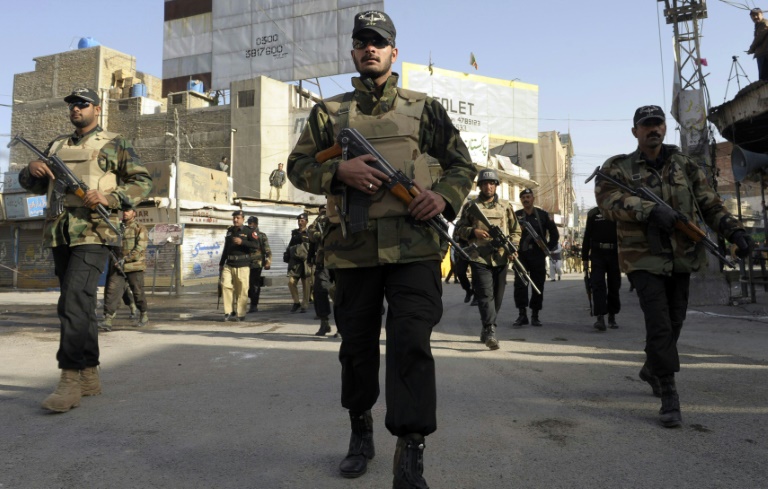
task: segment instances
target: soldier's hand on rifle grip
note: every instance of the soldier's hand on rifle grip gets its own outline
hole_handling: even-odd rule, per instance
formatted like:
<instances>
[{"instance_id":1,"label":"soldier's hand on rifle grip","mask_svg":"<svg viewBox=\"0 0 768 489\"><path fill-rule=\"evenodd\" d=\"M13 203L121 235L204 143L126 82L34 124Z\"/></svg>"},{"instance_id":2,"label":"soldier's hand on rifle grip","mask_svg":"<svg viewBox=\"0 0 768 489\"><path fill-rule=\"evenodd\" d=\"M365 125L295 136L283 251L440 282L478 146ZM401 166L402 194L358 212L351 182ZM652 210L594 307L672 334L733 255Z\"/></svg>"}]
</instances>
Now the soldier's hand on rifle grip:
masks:
<instances>
[{"instance_id":1,"label":"soldier's hand on rifle grip","mask_svg":"<svg viewBox=\"0 0 768 489\"><path fill-rule=\"evenodd\" d=\"M673 209L664 205L656 204L653 208L649 216L649 221L655 222L659 227L659 228L668 233L672 232L678 219L678 213Z\"/></svg>"},{"instance_id":2,"label":"soldier's hand on rifle grip","mask_svg":"<svg viewBox=\"0 0 768 489\"><path fill-rule=\"evenodd\" d=\"M365 163L368 161L374 161L377 159L371 155L363 155L341 162L338 167L335 175L337 180L351 187L371 195L375 193L384 181L388 181L387 175Z\"/></svg>"},{"instance_id":3,"label":"soldier's hand on rifle grip","mask_svg":"<svg viewBox=\"0 0 768 489\"><path fill-rule=\"evenodd\" d=\"M43 178L56 179L53 173L43 161L39 160L35 160L30 162L28 166L30 175L36 178Z\"/></svg>"},{"instance_id":4,"label":"soldier's hand on rifle grip","mask_svg":"<svg viewBox=\"0 0 768 489\"><path fill-rule=\"evenodd\" d=\"M754 246L753 240L746 232L741 230L736 230L731 237L731 241L737 246L736 255L740 258L744 258L748 257L750 253Z\"/></svg>"},{"instance_id":5,"label":"soldier's hand on rifle grip","mask_svg":"<svg viewBox=\"0 0 768 489\"><path fill-rule=\"evenodd\" d=\"M446 202L442 196L430 190L425 190L419 183L414 180L415 186L419 193L409 205L408 210L413 217L418 220L428 220L443 212L446 206Z\"/></svg>"},{"instance_id":6,"label":"soldier's hand on rifle grip","mask_svg":"<svg viewBox=\"0 0 768 489\"><path fill-rule=\"evenodd\" d=\"M477 228L476 228L472 230L474 234L477 239L491 239L491 237L487 231Z\"/></svg>"},{"instance_id":7,"label":"soldier's hand on rifle grip","mask_svg":"<svg viewBox=\"0 0 768 489\"><path fill-rule=\"evenodd\" d=\"M105 207L108 207L109 203L107 199L102 192L96 189L89 189L85 194L83 201L86 207L93 209L99 204Z\"/></svg>"}]
</instances>

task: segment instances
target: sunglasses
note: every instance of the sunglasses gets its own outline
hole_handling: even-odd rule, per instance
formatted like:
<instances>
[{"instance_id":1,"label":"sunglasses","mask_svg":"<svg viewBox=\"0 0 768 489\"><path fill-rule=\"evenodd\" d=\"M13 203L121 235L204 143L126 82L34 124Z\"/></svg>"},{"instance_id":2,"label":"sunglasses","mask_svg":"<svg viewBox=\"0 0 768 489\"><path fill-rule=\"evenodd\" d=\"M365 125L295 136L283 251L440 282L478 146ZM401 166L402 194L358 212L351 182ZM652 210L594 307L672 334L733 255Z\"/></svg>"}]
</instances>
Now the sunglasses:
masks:
<instances>
[{"instance_id":1,"label":"sunglasses","mask_svg":"<svg viewBox=\"0 0 768 489\"><path fill-rule=\"evenodd\" d=\"M69 104L68 106L70 111L74 109L75 108L82 109L80 110L87 108L91 106L91 103L86 101L80 101L78 102L74 102Z\"/></svg>"},{"instance_id":2,"label":"sunglasses","mask_svg":"<svg viewBox=\"0 0 768 489\"><path fill-rule=\"evenodd\" d=\"M379 37L374 38L360 39L354 39L352 44L354 49L363 49L369 45L373 45L377 49L382 49L390 45L390 41L386 39Z\"/></svg>"}]
</instances>

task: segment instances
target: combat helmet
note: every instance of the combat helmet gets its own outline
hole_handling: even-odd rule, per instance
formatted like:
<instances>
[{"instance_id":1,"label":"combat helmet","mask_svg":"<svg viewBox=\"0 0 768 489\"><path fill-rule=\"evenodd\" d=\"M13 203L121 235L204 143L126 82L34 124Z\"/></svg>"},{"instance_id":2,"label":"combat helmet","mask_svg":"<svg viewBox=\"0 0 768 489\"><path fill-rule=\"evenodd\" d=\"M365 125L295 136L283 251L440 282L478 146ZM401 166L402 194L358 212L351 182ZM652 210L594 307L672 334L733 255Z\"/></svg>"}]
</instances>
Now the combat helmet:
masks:
<instances>
[{"instance_id":1,"label":"combat helmet","mask_svg":"<svg viewBox=\"0 0 768 489\"><path fill-rule=\"evenodd\" d=\"M494 181L497 186L501 183L499 179L498 174L495 169L484 169L479 172L477 180L478 185L485 181Z\"/></svg>"}]
</instances>

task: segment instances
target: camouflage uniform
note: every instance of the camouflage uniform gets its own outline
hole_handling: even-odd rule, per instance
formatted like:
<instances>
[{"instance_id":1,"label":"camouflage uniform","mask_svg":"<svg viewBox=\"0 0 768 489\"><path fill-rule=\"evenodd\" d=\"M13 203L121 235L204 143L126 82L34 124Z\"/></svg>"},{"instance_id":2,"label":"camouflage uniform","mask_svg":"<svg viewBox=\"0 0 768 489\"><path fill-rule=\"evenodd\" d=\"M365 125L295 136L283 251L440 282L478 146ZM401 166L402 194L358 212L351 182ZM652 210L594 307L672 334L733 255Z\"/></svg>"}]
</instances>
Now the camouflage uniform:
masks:
<instances>
[{"instance_id":1,"label":"camouflage uniform","mask_svg":"<svg viewBox=\"0 0 768 489\"><path fill-rule=\"evenodd\" d=\"M126 280L133 295L136 306L141 313L147 313L147 305L144 293L144 271L146 267L146 260L145 253L148 246L148 230L134 219L126 226L122 222L120 226L123 232L123 241L117 257L124 260L123 270L125 277L117 271L114 259L110 259L107 283L105 288L104 311L105 316L114 315L119 305L120 300L126 288Z\"/></svg>"},{"instance_id":2,"label":"camouflage uniform","mask_svg":"<svg viewBox=\"0 0 768 489\"><path fill-rule=\"evenodd\" d=\"M379 396L379 341L383 300L385 296L389 305L386 324L387 332L387 411L385 423L391 433L398 436L414 433L428 434L436 430L436 396L434 362L429 344L432 327L439 322L442 312L440 268L440 240L430 228L414 223L404 204L393 202L384 188L372 196L367 229L344 237L334 205L341 188L334 176L341 162L338 157L319 164L314 155L334 145L336 135L344 126L358 129L394 167L404 169L410 178L424 178L425 152L437 159L444 172L439 180L425 186L443 197L447 204L443 214L449 220L453 219L470 189L476 172L470 161L468 151L441 104L426 95L397 88L398 75L393 73L384 84L380 96L370 79L352 78L354 92L324 101L313 108L306 127L288 161L288 178L298 189L329 197L328 213L331 222L324 236L325 266L336 272L335 320L343 339L339 356L342 367L342 405L353 413L362 413L371 409ZM407 159L402 157L405 147L410 148Z\"/></svg>"},{"instance_id":3,"label":"camouflage uniform","mask_svg":"<svg viewBox=\"0 0 768 489\"><path fill-rule=\"evenodd\" d=\"M471 244L475 244L477 248L470 253L474 292L477 299L482 325L481 341L485 342L490 331L496 328L497 314L501 307L506 286L509 257L503 248L496 248L492 246L492 239L480 239L475 236L474 229L489 231L487 226L465 211L472 202L468 202L464 207L461 218L456 225L455 235ZM499 227L504 234L510 237L516 247L521 235L520 227L513 209L509 203L500 201L495 194L490 202L484 202L479 199L473 200L478 207L492 224Z\"/></svg>"},{"instance_id":4,"label":"camouflage uniform","mask_svg":"<svg viewBox=\"0 0 768 489\"><path fill-rule=\"evenodd\" d=\"M333 279L333 271L324 266L323 233L328 229L330 222L327 214L321 213L308 229L310 245L314 252L309 254L314 255L314 267L315 267L313 288L314 298L314 305L316 314L321 320L323 325L322 330L330 331L330 327L328 321L331 314L330 293Z\"/></svg>"},{"instance_id":5,"label":"camouflage uniform","mask_svg":"<svg viewBox=\"0 0 768 489\"><path fill-rule=\"evenodd\" d=\"M677 344L687 309L690 274L706 267L707 256L704 246L693 242L683 232L675 232L670 236L662 231L649 219L654 203L626 193L613 184L598 177L595 189L596 199L600 210L607 219L616 221L620 269L627 274L637 291L646 324L646 364L644 368L657 377L673 375L680 369ZM631 154L612 157L601 167L604 172L630 187L644 186L663 198L670 206L696 223L699 214L711 229L728 238L743 226L723 207L722 200L709 184L704 173L693 160L673 145L663 145L658 160L648 162L639 150Z\"/></svg>"},{"instance_id":6,"label":"camouflage uniform","mask_svg":"<svg viewBox=\"0 0 768 489\"><path fill-rule=\"evenodd\" d=\"M288 284L293 301L293 307L291 312L295 312L300 309L302 313L306 311L310 297L310 286L309 281L312 271L312 267L308 260L310 252L310 238L307 230L302 231L298 228L292 231L292 235L288 245L288 250L290 257L287 268ZM298 285L301 281L303 295L299 296Z\"/></svg>"},{"instance_id":7,"label":"camouflage uniform","mask_svg":"<svg viewBox=\"0 0 768 489\"><path fill-rule=\"evenodd\" d=\"M255 236L259 243L257 247L252 250L251 255L248 296L251 300L249 312L257 312L260 296L262 268L271 267L271 250L267 235L256 228L250 228L255 232Z\"/></svg>"},{"instance_id":8,"label":"camouflage uniform","mask_svg":"<svg viewBox=\"0 0 768 489\"><path fill-rule=\"evenodd\" d=\"M117 237L93 210L78 205L68 194L64 212L58 216L47 216L43 243L53 249L56 275L59 279L61 288L58 310L61 326L60 344L57 356L59 368L69 370L81 370L99 365L99 351L95 310L98 278L107 260L108 252L106 245L119 245ZM76 133L68 136L61 136L52 142L45 151L47 155L67 150L71 153L89 146L100 149L88 151L89 159L81 162L66 163L71 167L81 164L94 166L94 162L103 174L113 174L119 184L109 191L104 191L115 228L118 224L117 213L123 203L137 204L148 195L152 187L151 176L141 162L131 143L119 135L107 133L99 126L81 136ZM35 194L46 194L51 183L48 178L37 178L30 175L28 166L19 173L19 181L22 187Z\"/></svg>"}]
</instances>

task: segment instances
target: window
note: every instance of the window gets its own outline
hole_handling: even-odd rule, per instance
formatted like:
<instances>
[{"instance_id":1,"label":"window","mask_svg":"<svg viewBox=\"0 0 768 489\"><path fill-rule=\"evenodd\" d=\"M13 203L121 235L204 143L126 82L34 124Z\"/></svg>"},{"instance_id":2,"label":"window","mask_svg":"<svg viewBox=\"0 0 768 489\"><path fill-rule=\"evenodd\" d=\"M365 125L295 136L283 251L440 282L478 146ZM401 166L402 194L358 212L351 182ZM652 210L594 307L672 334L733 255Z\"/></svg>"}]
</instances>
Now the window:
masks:
<instances>
[{"instance_id":1,"label":"window","mask_svg":"<svg viewBox=\"0 0 768 489\"><path fill-rule=\"evenodd\" d=\"M171 97L171 104L174 105L182 104L183 100L183 94L173 94Z\"/></svg>"},{"instance_id":2,"label":"window","mask_svg":"<svg viewBox=\"0 0 768 489\"><path fill-rule=\"evenodd\" d=\"M255 90L246 90L238 92L238 108L249 107L253 107L255 98Z\"/></svg>"}]
</instances>

